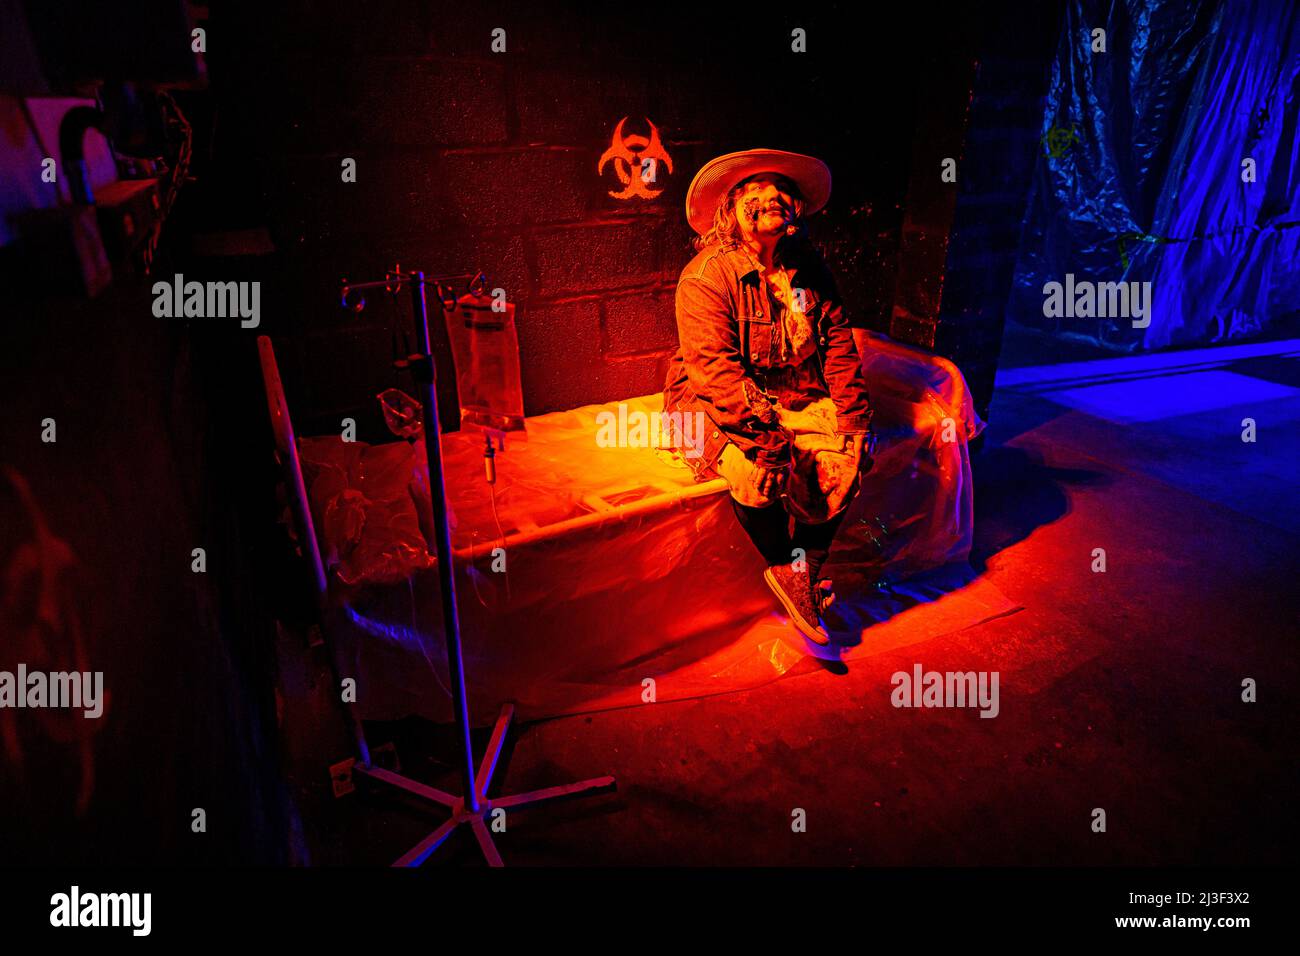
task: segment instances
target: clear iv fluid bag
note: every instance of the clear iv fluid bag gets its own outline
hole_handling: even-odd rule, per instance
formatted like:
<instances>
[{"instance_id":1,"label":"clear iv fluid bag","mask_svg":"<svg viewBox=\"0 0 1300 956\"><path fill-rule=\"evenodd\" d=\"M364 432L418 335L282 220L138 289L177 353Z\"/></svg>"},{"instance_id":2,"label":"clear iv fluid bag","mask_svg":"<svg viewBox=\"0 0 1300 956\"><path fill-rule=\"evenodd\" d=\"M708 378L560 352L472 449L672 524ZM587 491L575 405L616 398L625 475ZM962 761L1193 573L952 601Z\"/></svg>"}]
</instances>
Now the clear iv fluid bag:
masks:
<instances>
[{"instance_id":1,"label":"clear iv fluid bag","mask_svg":"<svg viewBox=\"0 0 1300 956\"><path fill-rule=\"evenodd\" d=\"M525 427L518 341L515 323L515 305L493 296L467 294L457 299L454 311L443 310L456 367L462 428L472 426L497 432L520 432Z\"/></svg>"}]
</instances>

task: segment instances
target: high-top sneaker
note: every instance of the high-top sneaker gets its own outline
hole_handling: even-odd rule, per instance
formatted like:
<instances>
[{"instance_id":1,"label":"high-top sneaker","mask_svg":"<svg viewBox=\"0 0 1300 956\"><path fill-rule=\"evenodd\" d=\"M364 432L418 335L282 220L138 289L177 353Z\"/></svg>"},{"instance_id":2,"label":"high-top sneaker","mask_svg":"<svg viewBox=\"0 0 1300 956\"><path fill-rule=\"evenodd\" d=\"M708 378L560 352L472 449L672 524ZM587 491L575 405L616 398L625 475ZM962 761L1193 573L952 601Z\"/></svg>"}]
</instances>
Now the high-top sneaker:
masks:
<instances>
[{"instance_id":1,"label":"high-top sneaker","mask_svg":"<svg viewBox=\"0 0 1300 956\"><path fill-rule=\"evenodd\" d=\"M789 564L769 566L764 572L764 580L790 616L792 622L802 635L818 645L830 644L830 635L819 613L823 598L813 592L821 590L814 587L807 571L797 571Z\"/></svg>"}]
</instances>

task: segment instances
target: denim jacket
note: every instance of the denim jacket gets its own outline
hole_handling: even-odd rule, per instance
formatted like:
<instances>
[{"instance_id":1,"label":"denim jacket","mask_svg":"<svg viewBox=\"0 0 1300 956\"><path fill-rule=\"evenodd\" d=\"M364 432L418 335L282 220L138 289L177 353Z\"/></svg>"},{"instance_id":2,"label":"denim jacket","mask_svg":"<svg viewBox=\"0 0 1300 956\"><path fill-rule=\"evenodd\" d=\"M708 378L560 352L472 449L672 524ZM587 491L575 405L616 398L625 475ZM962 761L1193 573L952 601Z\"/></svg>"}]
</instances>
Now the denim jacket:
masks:
<instances>
[{"instance_id":1,"label":"denim jacket","mask_svg":"<svg viewBox=\"0 0 1300 956\"><path fill-rule=\"evenodd\" d=\"M701 455L685 458L699 479L715 475L714 466L728 440L764 467L778 466L790 460L788 441L778 425L764 385L769 372L774 372L781 328L773 324L772 306L758 261L747 249L711 245L695 256L682 272L676 290L676 317L680 346L670 362L664 389L665 411L704 412L711 423L704 433ZM864 434L870 430L871 416L868 392L857 349L831 274L814 253L799 262L794 285L803 290L804 310L813 322L818 347L814 357L835 410L839 434Z\"/></svg>"}]
</instances>

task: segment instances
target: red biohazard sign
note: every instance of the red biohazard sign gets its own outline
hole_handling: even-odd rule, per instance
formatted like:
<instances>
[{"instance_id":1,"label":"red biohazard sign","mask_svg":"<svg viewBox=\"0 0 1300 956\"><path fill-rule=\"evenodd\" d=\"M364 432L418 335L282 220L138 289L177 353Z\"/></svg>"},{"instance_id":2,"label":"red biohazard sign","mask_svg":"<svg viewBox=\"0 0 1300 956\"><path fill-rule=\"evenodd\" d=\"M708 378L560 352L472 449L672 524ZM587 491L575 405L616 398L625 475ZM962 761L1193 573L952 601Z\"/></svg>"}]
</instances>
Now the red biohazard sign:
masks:
<instances>
[{"instance_id":1,"label":"red biohazard sign","mask_svg":"<svg viewBox=\"0 0 1300 956\"><path fill-rule=\"evenodd\" d=\"M656 183L661 167L672 173L672 161L662 144L657 127L647 119L647 124L650 132L648 137L639 135L623 135L627 116L619 121L613 134L610 147L602 154L598 164L598 173L602 174L607 163L612 163L614 170L624 187L621 191L610 191L609 196L623 200L634 198L653 199L662 193L663 189L650 189L650 185Z\"/></svg>"}]
</instances>

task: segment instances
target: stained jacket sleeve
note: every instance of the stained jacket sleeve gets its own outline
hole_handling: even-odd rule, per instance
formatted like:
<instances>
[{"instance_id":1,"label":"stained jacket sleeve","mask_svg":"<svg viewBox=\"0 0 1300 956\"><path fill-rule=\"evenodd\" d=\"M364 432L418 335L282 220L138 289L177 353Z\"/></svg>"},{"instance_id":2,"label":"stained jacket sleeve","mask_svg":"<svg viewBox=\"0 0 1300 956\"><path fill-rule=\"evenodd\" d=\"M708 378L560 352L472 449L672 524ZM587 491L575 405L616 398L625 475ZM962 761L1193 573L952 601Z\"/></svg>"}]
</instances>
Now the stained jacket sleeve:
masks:
<instances>
[{"instance_id":1,"label":"stained jacket sleeve","mask_svg":"<svg viewBox=\"0 0 1300 956\"><path fill-rule=\"evenodd\" d=\"M763 392L746 372L742 359L739 328L725 291L707 276L682 276L676 290L676 317L682 354L691 389L704 406L713 421L742 452L755 450L754 461L765 467L775 467L790 461L790 448L777 423L775 410L767 403Z\"/></svg>"},{"instance_id":2,"label":"stained jacket sleeve","mask_svg":"<svg viewBox=\"0 0 1300 956\"><path fill-rule=\"evenodd\" d=\"M867 433L871 428L872 412L870 405L868 389L854 337L833 279L826 273L824 277L822 310L820 320L824 376L835 408L838 433L843 435Z\"/></svg>"}]
</instances>

